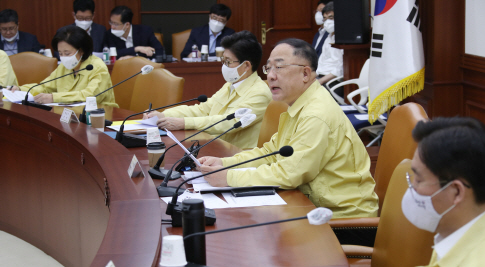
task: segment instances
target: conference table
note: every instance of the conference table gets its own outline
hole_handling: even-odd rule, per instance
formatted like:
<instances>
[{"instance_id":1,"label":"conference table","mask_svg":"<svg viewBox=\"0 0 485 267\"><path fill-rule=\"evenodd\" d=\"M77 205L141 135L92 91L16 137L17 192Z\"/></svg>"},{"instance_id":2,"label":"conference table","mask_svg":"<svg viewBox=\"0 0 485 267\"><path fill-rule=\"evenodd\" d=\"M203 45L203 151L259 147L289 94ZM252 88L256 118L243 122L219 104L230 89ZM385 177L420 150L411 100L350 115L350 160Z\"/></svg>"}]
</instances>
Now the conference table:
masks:
<instances>
[{"instance_id":1,"label":"conference table","mask_svg":"<svg viewBox=\"0 0 485 267\"><path fill-rule=\"evenodd\" d=\"M159 266L161 242L164 235L182 235L182 228L161 222L171 218L165 214L166 204L159 198L155 189L162 181L150 179L147 152L146 148L133 148L127 149L107 135L83 124L59 122L63 107L56 107L50 112L16 104L5 102L0 107L0 144L2 148L0 191L0 229L16 236L36 246L66 266L105 266L111 259L116 266ZM327 223L319 226L309 225L307 219L210 235L206 237L207 266L348 266L347 260L335 235ZM214 230L304 216L315 207L299 190L277 190L288 205L221 209L215 209L217 220L214 226L207 226L206 231ZM240 151L237 147L218 139L200 151L199 156L230 156ZM105 106L107 120L122 120L133 112ZM134 154L142 166L143 175L131 178L127 171ZM183 154L182 148L174 147L166 157L166 168L171 167ZM210 135L203 133L184 143L187 147L194 139L203 144L211 139ZM173 131L179 141L195 131ZM167 147L175 143L167 137L161 137ZM169 185L179 185L182 179L170 181ZM78 115L83 107L74 107Z\"/></svg>"}]
</instances>

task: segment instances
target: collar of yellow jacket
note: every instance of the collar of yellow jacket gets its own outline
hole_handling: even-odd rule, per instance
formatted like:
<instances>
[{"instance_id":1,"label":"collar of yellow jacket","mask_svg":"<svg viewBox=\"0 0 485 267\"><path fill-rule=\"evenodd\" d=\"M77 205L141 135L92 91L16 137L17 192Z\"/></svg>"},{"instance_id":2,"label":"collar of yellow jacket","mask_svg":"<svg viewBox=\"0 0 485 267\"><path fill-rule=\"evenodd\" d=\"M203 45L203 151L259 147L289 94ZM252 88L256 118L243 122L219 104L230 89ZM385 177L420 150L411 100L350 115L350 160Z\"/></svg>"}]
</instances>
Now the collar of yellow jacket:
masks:
<instances>
[{"instance_id":1,"label":"collar of yellow jacket","mask_svg":"<svg viewBox=\"0 0 485 267\"><path fill-rule=\"evenodd\" d=\"M240 95L244 92L240 92L246 88L251 87L256 81L259 77L256 71L249 76L249 77L242 81L242 83L236 88L234 88L234 91L239 95ZM226 87L229 94L231 92L230 87L232 84L228 82L227 84L226 82Z\"/></svg>"},{"instance_id":2,"label":"collar of yellow jacket","mask_svg":"<svg viewBox=\"0 0 485 267\"><path fill-rule=\"evenodd\" d=\"M311 84L301 96L289 107L288 112L291 117L294 117L305 105L311 98L316 90L321 87L321 84L317 81L319 80L315 80L315 82Z\"/></svg>"},{"instance_id":3,"label":"collar of yellow jacket","mask_svg":"<svg viewBox=\"0 0 485 267\"><path fill-rule=\"evenodd\" d=\"M469 257L469 252L478 249L483 249L485 241L485 234L483 234L483 229L485 229L485 216L482 216L478 221L474 223L446 255L437 262L440 267L456 266L460 266L461 262L467 257ZM477 263L482 259L474 259Z\"/></svg>"},{"instance_id":4,"label":"collar of yellow jacket","mask_svg":"<svg viewBox=\"0 0 485 267\"><path fill-rule=\"evenodd\" d=\"M80 62L80 69L86 68L87 65L92 64L92 59L93 55L91 55L84 61ZM83 76L88 74L84 72L88 72L88 70L82 70L84 71L77 72L76 75L79 75ZM71 70L65 69L66 72L65 73L73 72L73 70ZM93 63L93 70L90 71L94 71L94 68L96 68Z\"/></svg>"}]
</instances>

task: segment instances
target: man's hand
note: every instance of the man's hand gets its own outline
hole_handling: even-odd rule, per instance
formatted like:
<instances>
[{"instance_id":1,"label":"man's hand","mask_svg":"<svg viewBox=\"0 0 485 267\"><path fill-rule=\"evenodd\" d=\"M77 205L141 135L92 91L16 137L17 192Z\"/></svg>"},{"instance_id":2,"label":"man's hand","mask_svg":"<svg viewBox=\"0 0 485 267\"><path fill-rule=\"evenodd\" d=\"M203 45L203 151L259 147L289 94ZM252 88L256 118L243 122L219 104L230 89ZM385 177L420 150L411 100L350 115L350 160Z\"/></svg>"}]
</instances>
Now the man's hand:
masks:
<instances>
[{"instance_id":1,"label":"man's hand","mask_svg":"<svg viewBox=\"0 0 485 267\"><path fill-rule=\"evenodd\" d=\"M222 167L222 159L217 157L213 157L207 156L206 157L202 157L198 159L201 164L205 166L218 166Z\"/></svg>"},{"instance_id":2,"label":"man's hand","mask_svg":"<svg viewBox=\"0 0 485 267\"><path fill-rule=\"evenodd\" d=\"M144 113L143 115L143 119L148 119L152 117L156 116L160 119L165 117L163 113L157 111L153 111L149 113ZM146 109L145 111L147 111Z\"/></svg>"},{"instance_id":3,"label":"man's hand","mask_svg":"<svg viewBox=\"0 0 485 267\"><path fill-rule=\"evenodd\" d=\"M227 179L227 174L228 170L224 170L207 176L204 176L204 178L211 186L216 187L226 187L228 186ZM214 171L219 169L223 166L209 166L203 165L199 167L201 171L203 174Z\"/></svg>"},{"instance_id":4,"label":"man's hand","mask_svg":"<svg viewBox=\"0 0 485 267\"><path fill-rule=\"evenodd\" d=\"M37 103L44 104L52 103L53 101L53 95L51 94L40 93L34 97L34 101Z\"/></svg>"},{"instance_id":5,"label":"man's hand","mask_svg":"<svg viewBox=\"0 0 485 267\"><path fill-rule=\"evenodd\" d=\"M162 118L160 118L157 122L157 126L161 129L165 129L165 128L172 131L173 130L184 130L185 128L185 123L184 118L164 117Z\"/></svg>"},{"instance_id":6,"label":"man's hand","mask_svg":"<svg viewBox=\"0 0 485 267\"><path fill-rule=\"evenodd\" d=\"M151 47L145 46L138 46L136 47L135 48L135 52L139 52L145 54L149 57L152 57L155 53L155 49Z\"/></svg>"}]
</instances>

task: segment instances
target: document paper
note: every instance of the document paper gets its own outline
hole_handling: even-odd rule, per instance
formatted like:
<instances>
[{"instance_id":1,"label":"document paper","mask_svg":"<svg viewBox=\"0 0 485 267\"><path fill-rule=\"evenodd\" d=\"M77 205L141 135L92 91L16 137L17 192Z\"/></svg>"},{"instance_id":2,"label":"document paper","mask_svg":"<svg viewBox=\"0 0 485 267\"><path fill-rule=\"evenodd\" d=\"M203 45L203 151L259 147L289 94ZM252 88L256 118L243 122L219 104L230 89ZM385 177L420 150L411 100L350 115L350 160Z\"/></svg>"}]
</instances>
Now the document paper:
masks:
<instances>
[{"instance_id":1,"label":"document paper","mask_svg":"<svg viewBox=\"0 0 485 267\"><path fill-rule=\"evenodd\" d=\"M185 152L185 153L189 154L189 155L194 162L199 166L201 166L201 163L184 147L176 138L168 129L165 129L166 132L168 136L180 146Z\"/></svg>"}]
</instances>

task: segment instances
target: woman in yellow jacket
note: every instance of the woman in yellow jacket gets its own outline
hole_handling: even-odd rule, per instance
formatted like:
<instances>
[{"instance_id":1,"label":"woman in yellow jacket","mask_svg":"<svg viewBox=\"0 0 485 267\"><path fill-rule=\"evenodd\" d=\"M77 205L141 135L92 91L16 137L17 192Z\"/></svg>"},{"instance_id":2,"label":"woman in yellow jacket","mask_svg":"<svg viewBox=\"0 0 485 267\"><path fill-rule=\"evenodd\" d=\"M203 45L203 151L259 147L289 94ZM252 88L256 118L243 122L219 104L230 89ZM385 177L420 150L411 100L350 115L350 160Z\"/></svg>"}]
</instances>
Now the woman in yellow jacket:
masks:
<instances>
[{"instance_id":1,"label":"woman in yellow jacket","mask_svg":"<svg viewBox=\"0 0 485 267\"><path fill-rule=\"evenodd\" d=\"M0 50L0 86L4 87L14 85L18 85L17 79L8 56L3 50Z\"/></svg>"},{"instance_id":2,"label":"woman in yellow jacket","mask_svg":"<svg viewBox=\"0 0 485 267\"><path fill-rule=\"evenodd\" d=\"M73 25L69 25L59 30L52 41L53 50L59 53L61 63L43 82L69 73L73 74L36 87L31 92L34 96L34 101L41 104L61 102L81 102L85 101L87 97L93 96L112 86L111 79L107 68L104 62L96 56L92 55L93 47L93 43L92 39L85 30ZM111 90L97 97L98 104L119 107L115 102L114 92ZM26 91L36 84L27 84L20 87L21 91ZM86 68L90 63L94 68L91 70L84 70L77 72L75 71ZM20 89L15 86L12 89L13 91Z\"/></svg>"}]
</instances>

